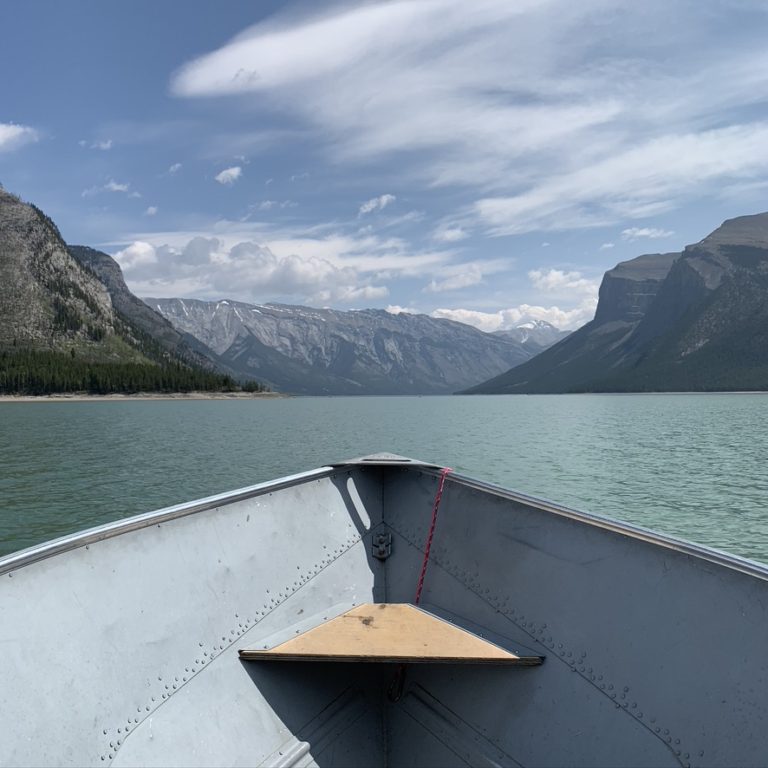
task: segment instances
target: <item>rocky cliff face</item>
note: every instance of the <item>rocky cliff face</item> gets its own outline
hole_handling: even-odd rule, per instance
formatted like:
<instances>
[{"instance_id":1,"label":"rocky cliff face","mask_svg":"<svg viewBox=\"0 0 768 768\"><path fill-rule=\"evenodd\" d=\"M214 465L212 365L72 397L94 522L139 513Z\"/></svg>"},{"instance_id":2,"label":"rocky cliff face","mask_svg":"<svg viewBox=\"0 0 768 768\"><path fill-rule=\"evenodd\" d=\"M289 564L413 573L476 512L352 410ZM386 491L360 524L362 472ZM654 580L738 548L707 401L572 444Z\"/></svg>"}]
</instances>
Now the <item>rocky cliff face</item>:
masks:
<instances>
[{"instance_id":1,"label":"rocky cliff face","mask_svg":"<svg viewBox=\"0 0 768 768\"><path fill-rule=\"evenodd\" d=\"M230 301L206 302L191 300L146 298L146 303L169 319L177 329L190 333L216 352L221 360L240 375L258 378L278 390L302 394L410 394L449 393L473 384L529 359L534 353L518 341L487 334L467 325L423 315L391 314L381 310L341 311L275 304L253 305Z\"/></svg>"},{"instance_id":2,"label":"rocky cliff face","mask_svg":"<svg viewBox=\"0 0 768 768\"><path fill-rule=\"evenodd\" d=\"M78 262L96 276L106 289L116 312L127 324L135 336L140 334L151 338L159 348L173 357L203 368L212 369L216 367L215 355L195 338L179 331L164 317L130 292L124 280L121 268L113 258L107 254L85 246L68 246L69 252Z\"/></svg>"},{"instance_id":3,"label":"rocky cliff face","mask_svg":"<svg viewBox=\"0 0 768 768\"><path fill-rule=\"evenodd\" d=\"M768 213L729 220L701 242L687 247L682 254L645 255L619 265L605 275L600 291L600 299L595 320L529 362L471 390L477 392L658 391L768 389Z\"/></svg>"},{"instance_id":4,"label":"rocky cliff face","mask_svg":"<svg viewBox=\"0 0 768 768\"><path fill-rule=\"evenodd\" d=\"M598 324L612 322L637 323L642 319L673 264L679 257L680 253L667 253L663 254L647 254L622 263L605 273L599 292L599 301L594 320Z\"/></svg>"},{"instance_id":5,"label":"rocky cliff face","mask_svg":"<svg viewBox=\"0 0 768 768\"><path fill-rule=\"evenodd\" d=\"M78 347L96 353L105 350L105 342L115 335L116 318L110 297L104 285L71 256L53 222L39 210L0 189L0 347L55 349L63 350Z\"/></svg>"}]
</instances>

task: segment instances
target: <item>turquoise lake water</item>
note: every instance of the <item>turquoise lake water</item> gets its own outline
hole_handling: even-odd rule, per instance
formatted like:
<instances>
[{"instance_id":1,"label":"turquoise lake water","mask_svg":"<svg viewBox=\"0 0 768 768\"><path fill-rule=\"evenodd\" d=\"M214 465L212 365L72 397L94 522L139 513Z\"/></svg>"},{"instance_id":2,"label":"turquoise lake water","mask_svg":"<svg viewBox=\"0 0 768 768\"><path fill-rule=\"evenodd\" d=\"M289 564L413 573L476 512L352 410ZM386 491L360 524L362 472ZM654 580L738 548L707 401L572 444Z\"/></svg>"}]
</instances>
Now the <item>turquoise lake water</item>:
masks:
<instances>
[{"instance_id":1,"label":"turquoise lake water","mask_svg":"<svg viewBox=\"0 0 768 768\"><path fill-rule=\"evenodd\" d=\"M389 451L453 467L457 471L584 510L632 522L768 563L768 430L768 395L715 394L711 395L607 395L455 397L300 398L258 400L0 403L0 554L104 522L369 453Z\"/></svg>"}]
</instances>

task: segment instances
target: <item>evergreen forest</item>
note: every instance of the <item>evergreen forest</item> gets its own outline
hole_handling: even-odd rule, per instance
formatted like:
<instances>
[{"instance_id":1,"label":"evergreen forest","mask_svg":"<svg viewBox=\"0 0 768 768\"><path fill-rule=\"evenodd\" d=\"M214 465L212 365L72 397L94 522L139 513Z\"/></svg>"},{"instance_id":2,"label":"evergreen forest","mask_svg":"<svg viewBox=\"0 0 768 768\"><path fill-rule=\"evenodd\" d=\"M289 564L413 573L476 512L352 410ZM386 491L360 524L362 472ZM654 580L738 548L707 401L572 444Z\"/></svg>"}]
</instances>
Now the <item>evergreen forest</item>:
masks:
<instances>
[{"instance_id":1,"label":"evergreen forest","mask_svg":"<svg viewBox=\"0 0 768 768\"><path fill-rule=\"evenodd\" d=\"M94 362L74 354L49 351L21 351L5 350L0 353L0 394L44 395L58 393L80 393L99 394L147 392L240 391L261 392L267 389L255 381L241 386L229 376L188 367L178 361L159 364L128 362Z\"/></svg>"}]
</instances>

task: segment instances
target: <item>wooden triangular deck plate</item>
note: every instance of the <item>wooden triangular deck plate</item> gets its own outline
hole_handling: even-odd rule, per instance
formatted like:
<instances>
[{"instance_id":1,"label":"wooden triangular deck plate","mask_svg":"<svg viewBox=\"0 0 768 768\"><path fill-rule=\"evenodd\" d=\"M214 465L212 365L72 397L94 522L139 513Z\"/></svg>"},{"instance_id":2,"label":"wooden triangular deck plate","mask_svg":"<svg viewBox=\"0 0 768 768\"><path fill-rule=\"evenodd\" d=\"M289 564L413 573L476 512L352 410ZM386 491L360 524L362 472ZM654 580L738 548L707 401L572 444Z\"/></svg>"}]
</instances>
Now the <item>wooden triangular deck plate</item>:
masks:
<instances>
[{"instance_id":1,"label":"wooden triangular deck plate","mask_svg":"<svg viewBox=\"0 0 768 768\"><path fill-rule=\"evenodd\" d=\"M384 603L360 605L283 643L268 649L250 647L239 650L240 659L249 660L326 661L349 662L532 665L540 664L542 660L540 656L519 656L472 633L450 623L413 605Z\"/></svg>"}]
</instances>

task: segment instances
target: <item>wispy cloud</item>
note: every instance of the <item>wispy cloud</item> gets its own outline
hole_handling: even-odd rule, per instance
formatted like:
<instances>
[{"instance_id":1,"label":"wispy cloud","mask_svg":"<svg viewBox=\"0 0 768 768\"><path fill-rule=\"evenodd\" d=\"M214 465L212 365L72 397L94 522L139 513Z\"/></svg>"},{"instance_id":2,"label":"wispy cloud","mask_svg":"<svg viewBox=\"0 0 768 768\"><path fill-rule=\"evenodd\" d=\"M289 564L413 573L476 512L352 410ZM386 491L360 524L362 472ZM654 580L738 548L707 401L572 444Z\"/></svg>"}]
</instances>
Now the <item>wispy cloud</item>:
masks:
<instances>
[{"instance_id":1,"label":"wispy cloud","mask_svg":"<svg viewBox=\"0 0 768 768\"><path fill-rule=\"evenodd\" d=\"M177 174L183 167L182 163L178 162L171 165L168 169L168 174L173 175Z\"/></svg>"},{"instance_id":2,"label":"wispy cloud","mask_svg":"<svg viewBox=\"0 0 768 768\"><path fill-rule=\"evenodd\" d=\"M378 210L382 210L392 203L396 201L396 196L388 193L370 199L362 204L359 209L359 215L364 215Z\"/></svg>"},{"instance_id":3,"label":"wispy cloud","mask_svg":"<svg viewBox=\"0 0 768 768\"><path fill-rule=\"evenodd\" d=\"M131 188L130 183L118 182L113 179L109 179L104 185L96 185L86 189L81 193L81 197L85 198L97 195L104 192L117 193L122 193L133 198L140 198L141 194Z\"/></svg>"},{"instance_id":4,"label":"wispy cloud","mask_svg":"<svg viewBox=\"0 0 768 768\"><path fill-rule=\"evenodd\" d=\"M629 5L619 0L519 0L477 0L470 15L461 0L404 1L335 7L321 12L273 18L250 29L217 50L187 63L171 79L172 92L187 99L235 94L294 118L299 129L311 132L333 161L368 162L408 156L403 173L430 186L452 185L475 190L478 198L465 212L468 221L489 234L501 236L539 230L551 231L610 225L653 216L702 197L717 197L724 186L768 177L768 135L761 98L768 88L768 55L761 36L749 33L755 4L712 0L705 13L694 13L686 0Z\"/></svg>"},{"instance_id":5,"label":"wispy cloud","mask_svg":"<svg viewBox=\"0 0 768 768\"><path fill-rule=\"evenodd\" d=\"M671 237L675 232L657 228L643 227L633 227L622 230L621 235L622 239L630 242L641 239L661 239Z\"/></svg>"},{"instance_id":6,"label":"wispy cloud","mask_svg":"<svg viewBox=\"0 0 768 768\"><path fill-rule=\"evenodd\" d=\"M483 273L479 265L473 263L465 265L457 272L454 269L454 274L450 274L440 279L433 278L430 282L424 289L425 292L432 293L438 293L461 290L468 287L477 285L483 281Z\"/></svg>"},{"instance_id":7,"label":"wispy cloud","mask_svg":"<svg viewBox=\"0 0 768 768\"><path fill-rule=\"evenodd\" d=\"M149 206L145 209L144 214L146 216L152 217L158 214L159 208L156 206Z\"/></svg>"},{"instance_id":8,"label":"wispy cloud","mask_svg":"<svg viewBox=\"0 0 768 768\"><path fill-rule=\"evenodd\" d=\"M39 132L35 129L28 126L11 123L0 123L0 153L7 152L17 149L26 144L34 143L39 140L40 136Z\"/></svg>"},{"instance_id":9,"label":"wispy cloud","mask_svg":"<svg viewBox=\"0 0 768 768\"><path fill-rule=\"evenodd\" d=\"M112 149L113 145L113 140L108 138L107 140L95 141L91 143L90 148L103 151L107 151Z\"/></svg>"},{"instance_id":10,"label":"wispy cloud","mask_svg":"<svg viewBox=\"0 0 768 768\"><path fill-rule=\"evenodd\" d=\"M436 229L433 234L433 239L439 242L444 242L449 243L462 241L469 236L468 232L460 226L441 226Z\"/></svg>"},{"instance_id":11,"label":"wispy cloud","mask_svg":"<svg viewBox=\"0 0 768 768\"><path fill-rule=\"evenodd\" d=\"M606 242L601 244L599 250L607 250L611 249L615 247L615 243L611 242Z\"/></svg>"},{"instance_id":12,"label":"wispy cloud","mask_svg":"<svg viewBox=\"0 0 768 768\"><path fill-rule=\"evenodd\" d=\"M282 209L293 208L297 206L297 203L291 200L285 200L281 201L273 200L264 200L252 207L256 210L261 211L267 211L275 209Z\"/></svg>"},{"instance_id":13,"label":"wispy cloud","mask_svg":"<svg viewBox=\"0 0 768 768\"><path fill-rule=\"evenodd\" d=\"M226 185L232 185L242 176L242 168L239 166L233 166L223 170L214 177L219 184Z\"/></svg>"}]
</instances>

